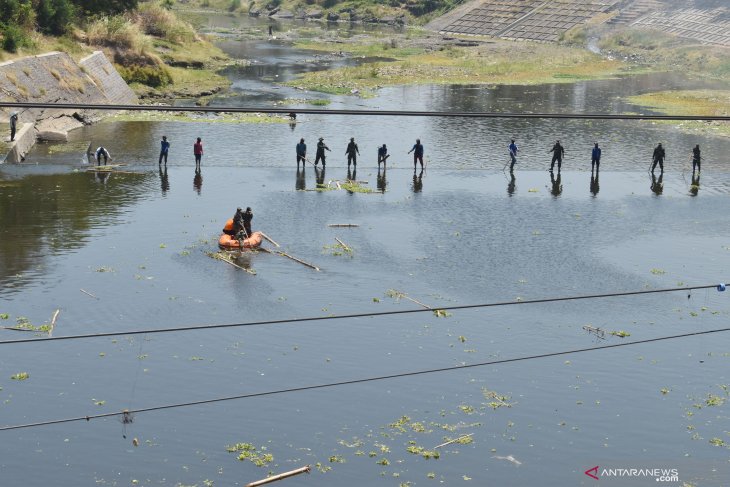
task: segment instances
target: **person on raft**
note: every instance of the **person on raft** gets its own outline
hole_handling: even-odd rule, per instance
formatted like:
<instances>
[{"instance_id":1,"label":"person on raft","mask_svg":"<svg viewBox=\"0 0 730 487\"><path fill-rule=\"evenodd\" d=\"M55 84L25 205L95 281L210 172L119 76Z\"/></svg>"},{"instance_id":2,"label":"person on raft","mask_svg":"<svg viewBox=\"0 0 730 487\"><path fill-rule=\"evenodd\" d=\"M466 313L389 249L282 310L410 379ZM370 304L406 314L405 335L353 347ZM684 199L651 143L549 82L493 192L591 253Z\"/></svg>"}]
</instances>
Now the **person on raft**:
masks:
<instances>
[{"instance_id":1,"label":"person on raft","mask_svg":"<svg viewBox=\"0 0 730 487\"><path fill-rule=\"evenodd\" d=\"M417 162L420 162L422 172L424 167L423 159L424 151L424 147L421 143L420 139L417 139L416 142L412 148L408 153L409 155L412 151L414 154L414 173L416 169Z\"/></svg>"},{"instance_id":2,"label":"person on raft","mask_svg":"<svg viewBox=\"0 0 730 487\"><path fill-rule=\"evenodd\" d=\"M356 167L357 161L357 155L359 155L359 149L353 136L347 146L345 154L347 155L348 167L349 168L352 162Z\"/></svg>"},{"instance_id":3,"label":"person on raft","mask_svg":"<svg viewBox=\"0 0 730 487\"><path fill-rule=\"evenodd\" d=\"M253 217L252 209L248 206L245 212L239 207L237 209L233 219L234 232L234 236L240 240L247 238L252 235L251 224Z\"/></svg>"},{"instance_id":4,"label":"person on raft","mask_svg":"<svg viewBox=\"0 0 730 487\"><path fill-rule=\"evenodd\" d=\"M325 168L326 162L325 150L330 151L324 142L324 139L320 136L317 146L315 161L314 165L316 166L321 159L322 165Z\"/></svg>"},{"instance_id":5,"label":"person on raft","mask_svg":"<svg viewBox=\"0 0 730 487\"><path fill-rule=\"evenodd\" d=\"M97 163L97 165L101 165L101 159L103 156L104 160L104 164L106 165L109 159L111 159L110 153L103 146L99 146L95 152L95 156Z\"/></svg>"}]
</instances>

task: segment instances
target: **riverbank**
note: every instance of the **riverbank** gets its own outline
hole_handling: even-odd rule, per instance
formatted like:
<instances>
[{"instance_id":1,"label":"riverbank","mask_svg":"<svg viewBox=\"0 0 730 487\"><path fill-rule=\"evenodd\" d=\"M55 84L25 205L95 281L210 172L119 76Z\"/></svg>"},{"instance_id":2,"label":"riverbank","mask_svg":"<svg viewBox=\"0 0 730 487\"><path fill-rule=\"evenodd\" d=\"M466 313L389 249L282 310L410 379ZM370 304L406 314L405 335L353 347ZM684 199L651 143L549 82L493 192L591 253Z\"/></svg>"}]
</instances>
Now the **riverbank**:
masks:
<instances>
[{"instance_id":1,"label":"riverbank","mask_svg":"<svg viewBox=\"0 0 730 487\"><path fill-rule=\"evenodd\" d=\"M357 94L365 97L374 96L377 89L386 86L409 84L511 84L528 85L546 83L561 83L613 77L622 74L639 71L618 60L607 59L581 48L549 44L518 43L498 40L460 40L422 32L414 34L394 35L384 39L367 39L363 36L355 36L349 39L299 39L294 41L294 47L323 51L337 51L355 56L392 58L392 62L373 62L354 67L347 67L327 71L307 73L286 84L297 88L335 94Z\"/></svg>"}]
</instances>

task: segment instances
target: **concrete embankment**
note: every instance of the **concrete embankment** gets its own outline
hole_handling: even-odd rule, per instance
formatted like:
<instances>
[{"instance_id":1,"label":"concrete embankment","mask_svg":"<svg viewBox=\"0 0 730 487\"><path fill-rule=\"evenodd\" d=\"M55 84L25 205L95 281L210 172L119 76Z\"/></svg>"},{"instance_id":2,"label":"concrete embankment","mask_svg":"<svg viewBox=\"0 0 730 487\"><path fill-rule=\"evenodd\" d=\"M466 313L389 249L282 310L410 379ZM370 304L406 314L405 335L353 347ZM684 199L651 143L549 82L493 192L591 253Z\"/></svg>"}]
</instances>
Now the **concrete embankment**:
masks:
<instances>
[{"instance_id":1,"label":"concrete embankment","mask_svg":"<svg viewBox=\"0 0 730 487\"><path fill-rule=\"evenodd\" d=\"M98 51L76 63L67 53L53 52L0 63L0 97L4 102L17 102L100 104L136 104L136 96L102 52ZM4 124L6 132L3 138L8 144L6 150L0 153L0 162L20 162L36 140L67 140L68 132L85 124L92 123L111 113L92 110L52 109L29 109L19 110L18 131L15 142L9 142L9 117L14 109L4 109L0 116L0 124Z\"/></svg>"}]
</instances>

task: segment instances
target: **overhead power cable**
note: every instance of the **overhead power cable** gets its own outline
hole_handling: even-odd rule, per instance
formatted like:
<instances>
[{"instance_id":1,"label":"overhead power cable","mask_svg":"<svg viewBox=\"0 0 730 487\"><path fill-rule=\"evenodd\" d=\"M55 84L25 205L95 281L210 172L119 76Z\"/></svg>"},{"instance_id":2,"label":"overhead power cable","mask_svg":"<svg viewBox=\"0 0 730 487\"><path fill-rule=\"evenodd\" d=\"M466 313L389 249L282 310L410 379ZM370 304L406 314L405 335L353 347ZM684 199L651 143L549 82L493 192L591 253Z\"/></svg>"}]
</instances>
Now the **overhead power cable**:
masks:
<instances>
[{"instance_id":1,"label":"overhead power cable","mask_svg":"<svg viewBox=\"0 0 730 487\"><path fill-rule=\"evenodd\" d=\"M130 111L194 112L217 113L251 113L331 115L366 116L436 117L487 118L507 119L511 118L522 119L577 119L600 120L643 120L698 121L730 121L730 116L659 115L637 114L564 113L527 113L505 112L461 112L386 110L357 110L335 109L248 107L220 106L215 107L140 105L94 104L7 102L0 102L0 107L30 109L34 108L51 109Z\"/></svg>"},{"instance_id":2,"label":"overhead power cable","mask_svg":"<svg viewBox=\"0 0 730 487\"><path fill-rule=\"evenodd\" d=\"M560 297L487 303L467 305L461 305L433 308L417 308L402 310L397 310L311 317L306 317L238 323L195 325L167 328L146 329L59 336L40 338L31 338L0 341L0 345L43 342L123 336L146 334L218 329L283 324L317 321L375 317L415 313L432 312L439 310L449 311L507 306L571 301L580 300L641 295L715 288L719 291L725 291L725 283L696 286L667 288L658 289Z\"/></svg>"},{"instance_id":3,"label":"overhead power cable","mask_svg":"<svg viewBox=\"0 0 730 487\"><path fill-rule=\"evenodd\" d=\"M722 328L647 339L571 350L496 360L471 364L430 369L335 382L244 394L194 401L178 403L99 414L38 422L0 427L0 431L5 431L83 421L118 416L125 420L134 414L209 404L242 399L329 388L400 378L467 369L486 366L504 364L565 355L622 347L697 336L728 332L730 328Z\"/></svg>"}]
</instances>

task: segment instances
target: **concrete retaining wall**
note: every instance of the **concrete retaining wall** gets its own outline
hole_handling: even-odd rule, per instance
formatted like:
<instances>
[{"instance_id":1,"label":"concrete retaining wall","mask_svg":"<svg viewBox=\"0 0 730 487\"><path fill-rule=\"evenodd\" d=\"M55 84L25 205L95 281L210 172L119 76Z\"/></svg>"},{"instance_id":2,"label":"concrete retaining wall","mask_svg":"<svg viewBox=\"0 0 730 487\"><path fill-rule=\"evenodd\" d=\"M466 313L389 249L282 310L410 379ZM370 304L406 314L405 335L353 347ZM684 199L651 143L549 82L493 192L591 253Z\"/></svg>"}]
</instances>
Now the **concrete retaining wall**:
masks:
<instances>
[{"instance_id":1,"label":"concrete retaining wall","mask_svg":"<svg viewBox=\"0 0 730 487\"><path fill-rule=\"evenodd\" d=\"M66 53L52 52L41 55L18 59L0 64L0 98L5 101L50 103L109 104L134 104L137 100L134 94L102 52L98 51L77 63ZM86 110L38 109L19 110L19 127L23 123L30 123L37 138L48 140L66 140L69 131L97 120L112 113ZM0 116L0 124L7 123L11 109L5 109ZM4 158L0 154L0 161Z\"/></svg>"}]
</instances>

